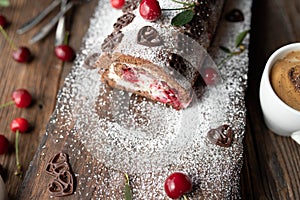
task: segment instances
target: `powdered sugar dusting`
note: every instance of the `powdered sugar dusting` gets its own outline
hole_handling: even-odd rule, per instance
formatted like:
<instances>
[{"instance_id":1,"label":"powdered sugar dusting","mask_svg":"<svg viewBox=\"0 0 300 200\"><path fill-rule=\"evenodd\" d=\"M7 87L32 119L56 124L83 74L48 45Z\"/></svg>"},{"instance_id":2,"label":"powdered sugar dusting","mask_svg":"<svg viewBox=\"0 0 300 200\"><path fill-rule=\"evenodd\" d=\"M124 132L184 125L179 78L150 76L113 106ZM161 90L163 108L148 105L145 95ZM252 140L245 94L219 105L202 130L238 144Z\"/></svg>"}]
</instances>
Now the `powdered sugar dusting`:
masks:
<instances>
[{"instance_id":1,"label":"powdered sugar dusting","mask_svg":"<svg viewBox=\"0 0 300 200\"><path fill-rule=\"evenodd\" d=\"M67 76L65 83L58 96L56 109L49 123L49 127L54 124L57 128L54 133L47 129L48 137L53 144L62 143L69 149L70 159L83 160L82 152L89 151L91 163L82 163L84 170L77 174L77 188L73 199L120 199L124 194L124 173L129 174L134 199L168 199L163 190L163 184L166 177L174 171L183 171L191 177L194 185L193 191L187 195L189 199L239 199L239 177L242 164L242 155L243 149L242 142L245 126L245 116L244 93L246 87L248 59L247 51L240 55L233 58L220 67L223 83L213 87L208 87L200 99L194 98L191 106L185 110L177 111L158 103L149 102L145 99L129 93L109 88L99 81L100 77L96 69L87 69L83 67L85 59L93 53L99 53L101 43L112 30L112 25L122 12L111 9L108 0L101 0L95 10L94 16L90 22L90 27L83 41L82 49L78 55L71 73ZM240 1L227 1L225 12L233 6L242 9L246 19L243 23L233 24L222 20L214 45L211 50L214 60L217 64L227 55L218 49L218 45L233 46L236 35L241 30L250 29L250 15L251 1L242 0ZM234 135L233 144L228 148L223 148L211 143L205 135L211 129L226 123L232 127ZM70 136L73 141L65 141L64 136ZM94 188L94 192L88 192L90 188ZM250 41L246 37L245 45ZM50 147L45 146L41 151ZM94 166L95 161L100 164ZM91 186L88 191L87 185Z\"/></svg>"}]
</instances>

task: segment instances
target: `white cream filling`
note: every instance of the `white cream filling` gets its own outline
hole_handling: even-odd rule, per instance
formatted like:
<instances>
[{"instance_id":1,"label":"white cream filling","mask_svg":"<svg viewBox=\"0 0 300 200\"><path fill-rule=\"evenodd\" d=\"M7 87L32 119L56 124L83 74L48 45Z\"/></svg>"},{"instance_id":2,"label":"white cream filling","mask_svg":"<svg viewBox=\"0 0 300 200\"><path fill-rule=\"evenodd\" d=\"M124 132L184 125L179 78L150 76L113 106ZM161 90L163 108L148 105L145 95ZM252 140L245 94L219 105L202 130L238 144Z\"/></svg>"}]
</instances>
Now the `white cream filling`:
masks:
<instances>
[{"instance_id":1,"label":"white cream filling","mask_svg":"<svg viewBox=\"0 0 300 200\"><path fill-rule=\"evenodd\" d=\"M154 79L150 77L145 74L137 73L136 70L134 70L136 76L138 80L138 82L133 83L123 79L122 77L118 76L115 72L115 65L116 67L117 63L112 63L109 68L109 72L108 77L116 82L117 84L126 88L133 91L138 91L149 92L150 94L150 84L154 82ZM136 65L130 64L121 63L132 69L135 69L136 67Z\"/></svg>"},{"instance_id":2,"label":"white cream filling","mask_svg":"<svg viewBox=\"0 0 300 200\"><path fill-rule=\"evenodd\" d=\"M109 71L108 78L113 80L115 81L117 85L124 87L129 90L133 91L137 91L146 92L153 96L155 98L159 98L161 99L165 97L163 93L164 90L168 90L170 89L167 85L165 88L159 89L155 88L150 85L161 81L163 80L158 80L153 76L150 74L149 70L145 69L142 69L146 72L145 73L137 72L137 66L133 64L121 63L132 69L134 71L135 75L138 80L138 82L132 82L125 80L121 77L116 74L115 69L115 68L118 63L112 63L109 67Z\"/></svg>"}]
</instances>

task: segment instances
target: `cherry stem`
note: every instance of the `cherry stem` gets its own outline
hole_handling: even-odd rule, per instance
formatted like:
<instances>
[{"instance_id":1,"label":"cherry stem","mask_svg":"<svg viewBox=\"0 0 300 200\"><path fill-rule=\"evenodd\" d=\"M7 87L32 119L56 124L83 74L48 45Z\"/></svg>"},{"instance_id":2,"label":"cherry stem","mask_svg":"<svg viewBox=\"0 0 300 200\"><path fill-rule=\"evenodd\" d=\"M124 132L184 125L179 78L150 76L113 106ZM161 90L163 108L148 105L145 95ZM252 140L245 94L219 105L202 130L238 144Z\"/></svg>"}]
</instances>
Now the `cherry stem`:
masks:
<instances>
[{"instance_id":1,"label":"cherry stem","mask_svg":"<svg viewBox=\"0 0 300 200\"><path fill-rule=\"evenodd\" d=\"M0 105L0 109L8 106L14 104L14 101L10 101L4 104Z\"/></svg>"},{"instance_id":2,"label":"cherry stem","mask_svg":"<svg viewBox=\"0 0 300 200\"><path fill-rule=\"evenodd\" d=\"M229 55L228 55L223 59L221 61L217 66L221 66L222 65L234 56L237 55L238 55L244 52L245 48L242 46L238 47L240 48L240 51L237 51L229 52Z\"/></svg>"},{"instance_id":3,"label":"cherry stem","mask_svg":"<svg viewBox=\"0 0 300 200\"><path fill-rule=\"evenodd\" d=\"M126 180L126 184L130 185L129 184L129 178L128 174L125 173L124 175Z\"/></svg>"},{"instance_id":4,"label":"cherry stem","mask_svg":"<svg viewBox=\"0 0 300 200\"><path fill-rule=\"evenodd\" d=\"M191 3L181 2L176 0L172 0L173 2L181 4L190 6L193 5L195 4Z\"/></svg>"},{"instance_id":5,"label":"cherry stem","mask_svg":"<svg viewBox=\"0 0 300 200\"><path fill-rule=\"evenodd\" d=\"M66 31L65 34L63 44L68 45L69 41L70 32L68 31Z\"/></svg>"},{"instance_id":6,"label":"cherry stem","mask_svg":"<svg viewBox=\"0 0 300 200\"><path fill-rule=\"evenodd\" d=\"M167 11L182 10L187 10L191 8L194 8L195 7L195 3L191 3L181 2L176 0L172 0L173 2L184 5L184 7L180 8L166 9L162 9L162 11Z\"/></svg>"},{"instance_id":7,"label":"cherry stem","mask_svg":"<svg viewBox=\"0 0 300 200\"><path fill-rule=\"evenodd\" d=\"M17 169L15 172L15 175L18 176L22 177L22 171L21 167L22 169L19 159L19 149L18 145L19 141L18 143L19 139L19 130L16 130L15 146L16 157L16 161Z\"/></svg>"},{"instance_id":8,"label":"cherry stem","mask_svg":"<svg viewBox=\"0 0 300 200\"><path fill-rule=\"evenodd\" d=\"M16 46L6 32L3 28L4 27L0 26L0 30L3 35L13 49L15 50L18 48Z\"/></svg>"},{"instance_id":9,"label":"cherry stem","mask_svg":"<svg viewBox=\"0 0 300 200\"><path fill-rule=\"evenodd\" d=\"M190 6L180 8L166 9L162 9L162 11L168 11L181 10L189 10L189 9L194 7L194 5L188 5Z\"/></svg>"},{"instance_id":10,"label":"cherry stem","mask_svg":"<svg viewBox=\"0 0 300 200\"><path fill-rule=\"evenodd\" d=\"M233 57L233 54L229 53L231 54L227 55L224 59L223 58L219 64L217 64L217 66L221 66L226 62L232 57Z\"/></svg>"},{"instance_id":11,"label":"cherry stem","mask_svg":"<svg viewBox=\"0 0 300 200\"><path fill-rule=\"evenodd\" d=\"M129 177L128 174L125 173L124 175L126 180L125 181L125 200L132 200L132 195L130 187Z\"/></svg>"},{"instance_id":12,"label":"cherry stem","mask_svg":"<svg viewBox=\"0 0 300 200\"><path fill-rule=\"evenodd\" d=\"M185 196L187 195L184 195L182 196L183 200L187 200L189 199Z\"/></svg>"}]
</instances>

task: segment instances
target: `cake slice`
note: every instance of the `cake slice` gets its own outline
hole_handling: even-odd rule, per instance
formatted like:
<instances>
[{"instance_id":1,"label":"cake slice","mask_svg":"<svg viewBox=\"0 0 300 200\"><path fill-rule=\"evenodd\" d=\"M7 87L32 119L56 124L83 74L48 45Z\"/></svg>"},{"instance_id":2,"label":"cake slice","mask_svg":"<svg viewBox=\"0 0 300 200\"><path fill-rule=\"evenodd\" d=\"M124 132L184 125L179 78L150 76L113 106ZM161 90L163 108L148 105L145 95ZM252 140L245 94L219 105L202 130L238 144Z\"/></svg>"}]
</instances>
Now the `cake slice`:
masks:
<instances>
[{"instance_id":1,"label":"cake slice","mask_svg":"<svg viewBox=\"0 0 300 200\"><path fill-rule=\"evenodd\" d=\"M104 64L108 66L106 70L102 74L102 82L106 83L112 87L132 92L145 97L154 101L158 101L171 106L176 109L186 108L189 104L191 100L191 87L189 91L189 89L180 84L168 74L164 71L160 70L160 67L152 63L147 60L129 55L123 55L113 54L111 58L110 55L107 54L102 56L99 60L99 66Z\"/></svg>"},{"instance_id":2,"label":"cake slice","mask_svg":"<svg viewBox=\"0 0 300 200\"><path fill-rule=\"evenodd\" d=\"M181 26L175 26L171 25L171 21L180 11L167 11L162 13L162 17L158 20L154 22L149 22L145 20L139 15L138 9L138 1L130 1L126 3L127 7L123 10L123 14L113 26L114 30L104 41L102 45L102 54L96 63L101 75L101 81L112 87L128 91L145 97L151 100L160 102L179 110L189 106L195 91L199 91L199 87L204 86L201 75L207 66L204 65L205 60L208 56L206 50L209 46L217 26L224 2L223 0L215 1L200 0L196 1L185 1L185 3L196 3L193 11L195 14L192 20L188 23ZM159 1L162 8L176 8L182 5L172 1Z\"/></svg>"}]
</instances>

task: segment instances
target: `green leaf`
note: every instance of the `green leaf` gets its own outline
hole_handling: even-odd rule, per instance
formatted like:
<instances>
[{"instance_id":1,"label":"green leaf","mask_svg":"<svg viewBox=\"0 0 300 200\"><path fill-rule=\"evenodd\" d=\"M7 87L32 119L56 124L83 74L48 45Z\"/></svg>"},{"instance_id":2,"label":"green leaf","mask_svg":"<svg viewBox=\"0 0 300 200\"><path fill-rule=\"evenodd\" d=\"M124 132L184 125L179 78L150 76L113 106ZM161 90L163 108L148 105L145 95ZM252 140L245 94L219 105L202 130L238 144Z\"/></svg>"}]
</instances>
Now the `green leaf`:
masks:
<instances>
[{"instance_id":1,"label":"green leaf","mask_svg":"<svg viewBox=\"0 0 300 200\"><path fill-rule=\"evenodd\" d=\"M124 174L126 179L125 186L125 200L132 200L133 199L132 196L131 190L129 182L129 178L127 174Z\"/></svg>"},{"instance_id":2,"label":"green leaf","mask_svg":"<svg viewBox=\"0 0 300 200\"><path fill-rule=\"evenodd\" d=\"M226 53L231 53L231 50L229 48L222 46L220 46L220 49L224 51Z\"/></svg>"},{"instance_id":3,"label":"green leaf","mask_svg":"<svg viewBox=\"0 0 300 200\"><path fill-rule=\"evenodd\" d=\"M10 3L9 0L0 0L0 6L7 7L11 4Z\"/></svg>"},{"instance_id":4,"label":"green leaf","mask_svg":"<svg viewBox=\"0 0 300 200\"><path fill-rule=\"evenodd\" d=\"M129 185L125 184L125 200L132 200L132 196L131 189Z\"/></svg>"},{"instance_id":5,"label":"green leaf","mask_svg":"<svg viewBox=\"0 0 300 200\"><path fill-rule=\"evenodd\" d=\"M250 31L251 30L247 30L242 32L237 36L235 43L235 46L238 47L240 46L244 39Z\"/></svg>"},{"instance_id":6,"label":"green leaf","mask_svg":"<svg viewBox=\"0 0 300 200\"><path fill-rule=\"evenodd\" d=\"M190 22L193 18L195 14L193 10L185 10L185 11L178 13L173 19L172 17L171 23L172 25L177 26L181 26L186 24Z\"/></svg>"}]
</instances>

